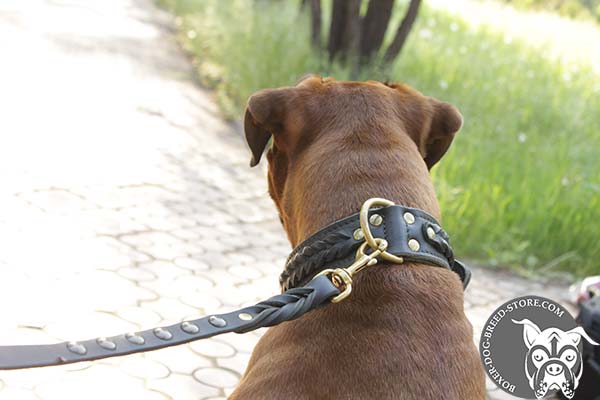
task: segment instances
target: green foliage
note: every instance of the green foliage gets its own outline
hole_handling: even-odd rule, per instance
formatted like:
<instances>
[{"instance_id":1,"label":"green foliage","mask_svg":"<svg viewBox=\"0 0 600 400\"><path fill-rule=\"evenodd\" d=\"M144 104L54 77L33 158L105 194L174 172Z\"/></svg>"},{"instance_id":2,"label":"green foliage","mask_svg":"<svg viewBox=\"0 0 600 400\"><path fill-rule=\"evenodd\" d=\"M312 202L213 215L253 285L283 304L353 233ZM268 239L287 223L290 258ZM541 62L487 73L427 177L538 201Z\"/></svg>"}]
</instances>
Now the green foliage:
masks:
<instances>
[{"instance_id":1,"label":"green foliage","mask_svg":"<svg viewBox=\"0 0 600 400\"><path fill-rule=\"evenodd\" d=\"M443 224L452 234L457 253L479 259L491 265L510 266L528 274L543 269L545 273L558 270L584 274L600 273L600 223L600 178L598 152L600 143L600 79L584 65L563 65L547 58L540 52L485 30L473 30L463 21L441 12L423 8L405 49L390 71L363 71L362 78L404 81L429 95L457 104L465 118L465 124L450 152L433 173L445 219ZM298 13L298 4L289 1L242 0L220 1L163 0L179 15L182 41L192 55L202 81L216 89L218 100L227 116L240 119L247 96L258 89L292 84L306 72L315 72L345 80L350 72L338 66L325 64L309 45L308 21ZM402 13L396 13L390 29L394 30Z\"/></svg>"},{"instance_id":2,"label":"green foliage","mask_svg":"<svg viewBox=\"0 0 600 400\"><path fill-rule=\"evenodd\" d=\"M600 3L596 0L502 0L518 8L538 10L546 10L559 13L561 15L572 18L596 19L596 21L600 21Z\"/></svg>"}]
</instances>

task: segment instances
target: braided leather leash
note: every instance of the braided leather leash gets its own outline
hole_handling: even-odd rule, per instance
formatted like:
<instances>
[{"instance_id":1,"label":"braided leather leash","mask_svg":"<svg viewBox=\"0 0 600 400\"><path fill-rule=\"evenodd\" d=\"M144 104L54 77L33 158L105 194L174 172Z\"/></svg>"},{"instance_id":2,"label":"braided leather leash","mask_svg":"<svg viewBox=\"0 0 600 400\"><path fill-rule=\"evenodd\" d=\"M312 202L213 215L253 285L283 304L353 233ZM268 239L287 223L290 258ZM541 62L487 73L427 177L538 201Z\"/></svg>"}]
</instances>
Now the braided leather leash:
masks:
<instances>
[{"instance_id":1,"label":"braided leather leash","mask_svg":"<svg viewBox=\"0 0 600 400\"><path fill-rule=\"evenodd\" d=\"M424 211L395 205L387 200L374 198L365 201L360 213L336 222L318 232L299 246L292 252L281 280L284 292L254 305L224 314L217 314L164 327L159 327L143 331L81 341L39 345L0 346L0 370L29 368L58 365L99 359L155 350L231 332L243 333L295 319L317 308L333 302L338 302L350 295L352 288L352 277L361 270L376 263L380 259L400 265L406 260L429 264L449 269L456 272L466 288L471 274L463 264L454 259L448 236L434 219ZM369 208L377 205L386 207L375 210ZM373 212L377 212L378 218L373 218ZM361 236L357 236L357 228L361 231Z\"/></svg>"},{"instance_id":2,"label":"braided leather leash","mask_svg":"<svg viewBox=\"0 0 600 400\"><path fill-rule=\"evenodd\" d=\"M0 370L29 368L58 365L99 359L148 351L173 346L230 332L243 333L295 319L312 310L328 303L329 299L339 294L340 290L326 276L318 276L306 286L292 289L249 307L225 314L218 314L165 327L156 328L139 332L75 342L65 342L56 344L38 345L0 346Z\"/></svg>"}]
</instances>

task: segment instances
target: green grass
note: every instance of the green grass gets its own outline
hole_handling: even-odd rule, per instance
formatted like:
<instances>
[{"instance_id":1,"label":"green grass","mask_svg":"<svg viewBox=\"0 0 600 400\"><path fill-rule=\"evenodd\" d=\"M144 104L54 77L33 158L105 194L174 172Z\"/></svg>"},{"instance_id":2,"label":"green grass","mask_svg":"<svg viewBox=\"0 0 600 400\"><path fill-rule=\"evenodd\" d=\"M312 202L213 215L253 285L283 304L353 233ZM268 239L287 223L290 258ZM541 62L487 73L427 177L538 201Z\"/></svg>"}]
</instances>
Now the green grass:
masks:
<instances>
[{"instance_id":1,"label":"green grass","mask_svg":"<svg viewBox=\"0 0 600 400\"><path fill-rule=\"evenodd\" d=\"M387 74L376 70L364 72L360 78L387 79L406 82L426 94L451 102L459 107L465 118L465 124L450 152L432 172L444 215L444 226L452 234L457 253L496 266L509 266L525 273L571 272L577 275L600 273L600 162L600 79L584 65L565 65L546 58L543 52L483 30L473 30L463 21L438 11L423 8L403 53ZM162 0L179 18L182 42L192 55L201 80L215 89L224 114L232 118L241 118L246 98L258 89L292 84L307 71L346 79L350 71L337 65L329 66L309 47L307 16L298 15L298 3L288 1L250 0ZM392 22L394 29L402 13L397 11Z\"/></svg>"}]
</instances>

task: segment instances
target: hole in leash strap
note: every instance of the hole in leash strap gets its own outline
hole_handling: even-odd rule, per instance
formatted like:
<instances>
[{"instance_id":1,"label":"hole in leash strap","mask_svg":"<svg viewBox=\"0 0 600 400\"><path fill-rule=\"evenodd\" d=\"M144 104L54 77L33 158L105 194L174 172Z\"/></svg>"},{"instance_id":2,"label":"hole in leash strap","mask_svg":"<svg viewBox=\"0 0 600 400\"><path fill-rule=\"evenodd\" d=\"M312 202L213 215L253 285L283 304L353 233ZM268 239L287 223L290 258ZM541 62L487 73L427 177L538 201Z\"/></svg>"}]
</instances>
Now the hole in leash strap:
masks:
<instances>
[{"instance_id":1,"label":"hole in leash strap","mask_svg":"<svg viewBox=\"0 0 600 400\"><path fill-rule=\"evenodd\" d=\"M253 319L253 316L251 314L247 313L240 313L238 316L238 318L245 321L249 321Z\"/></svg>"}]
</instances>

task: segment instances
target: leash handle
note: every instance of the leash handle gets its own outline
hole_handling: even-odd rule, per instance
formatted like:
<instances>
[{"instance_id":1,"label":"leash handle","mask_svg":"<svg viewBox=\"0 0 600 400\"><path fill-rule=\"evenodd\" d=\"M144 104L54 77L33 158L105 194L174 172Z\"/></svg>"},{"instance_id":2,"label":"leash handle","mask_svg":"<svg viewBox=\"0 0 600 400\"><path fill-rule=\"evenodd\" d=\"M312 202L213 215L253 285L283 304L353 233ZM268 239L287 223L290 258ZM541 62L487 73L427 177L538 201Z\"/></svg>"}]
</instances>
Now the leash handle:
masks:
<instances>
[{"instance_id":1,"label":"leash handle","mask_svg":"<svg viewBox=\"0 0 600 400\"><path fill-rule=\"evenodd\" d=\"M261 302L226 314L217 314L164 327L155 328L144 331L82 341L40 345L0 346L0 370L20 369L59 365L94 360L155 350L178 345L230 332L243 333L270 326L295 319L312 310L328 303L332 297L339 295L340 291L326 276L317 276L305 286L292 289Z\"/></svg>"}]
</instances>

